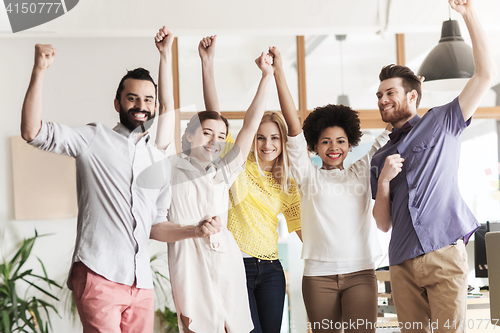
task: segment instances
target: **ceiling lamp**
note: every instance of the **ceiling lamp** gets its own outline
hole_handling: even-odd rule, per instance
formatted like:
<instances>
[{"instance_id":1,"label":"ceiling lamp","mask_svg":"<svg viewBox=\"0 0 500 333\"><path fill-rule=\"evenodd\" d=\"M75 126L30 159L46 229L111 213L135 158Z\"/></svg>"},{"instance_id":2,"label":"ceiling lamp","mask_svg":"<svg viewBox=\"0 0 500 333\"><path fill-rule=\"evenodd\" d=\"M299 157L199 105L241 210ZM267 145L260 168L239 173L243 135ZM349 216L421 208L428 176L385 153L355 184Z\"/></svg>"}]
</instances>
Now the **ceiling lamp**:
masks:
<instances>
[{"instance_id":1,"label":"ceiling lamp","mask_svg":"<svg viewBox=\"0 0 500 333\"><path fill-rule=\"evenodd\" d=\"M442 27L441 38L438 44L428 55L423 62L418 72L418 76L424 76L426 82L431 81L449 79L467 79L473 76L475 69L471 47L465 43L460 33L458 21L449 19L448 21L444 21Z\"/></svg>"},{"instance_id":2,"label":"ceiling lamp","mask_svg":"<svg viewBox=\"0 0 500 333\"><path fill-rule=\"evenodd\" d=\"M341 104L346 106L350 105L348 96L344 93L344 85L343 64L343 58L342 41L346 40L346 35L335 35L337 41L339 41L340 47L340 66L341 76L340 74L341 80L341 93L338 97L337 102L337 104Z\"/></svg>"}]
</instances>

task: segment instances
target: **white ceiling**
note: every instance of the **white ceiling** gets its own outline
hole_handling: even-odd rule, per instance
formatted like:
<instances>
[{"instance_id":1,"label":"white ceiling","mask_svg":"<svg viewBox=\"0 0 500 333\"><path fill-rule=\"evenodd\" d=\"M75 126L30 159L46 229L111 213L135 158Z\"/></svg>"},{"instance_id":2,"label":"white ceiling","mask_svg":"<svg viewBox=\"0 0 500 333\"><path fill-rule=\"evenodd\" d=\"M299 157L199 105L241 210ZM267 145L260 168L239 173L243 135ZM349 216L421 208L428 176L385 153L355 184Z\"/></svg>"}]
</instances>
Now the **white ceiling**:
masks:
<instances>
[{"instance_id":1,"label":"white ceiling","mask_svg":"<svg viewBox=\"0 0 500 333\"><path fill-rule=\"evenodd\" d=\"M148 36L161 25L167 25L176 31L178 36L212 33L255 35L270 34L291 35L330 34L385 31L402 33L440 30L442 20L448 18L448 2L444 0L423 0L419 1L399 0L267 0L240 1L236 0L218 0L214 1L198 0L167 1L162 0L81 0L72 10L55 20L16 35L48 34L52 35L92 37L103 36ZM488 31L500 31L500 26L497 22L500 11L500 0L477 0L476 6ZM3 6L0 10L0 36L5 37L12 35L6 12ZM452 17L459 17L454 12Z\"/></svg>"},{"instance_id":2,"label":"white ceiling","mask_svg":"<svg viewBox=\"0 0 500 333\"><path fill-rule=\"evenodd\" d=\"M133 37L150 38L160 26L167 25L180 38L182 81L182 100L190 104L200 104L199 89L189 89L200 85L198 73L191 73L199 68L196 46L200 36L219 34L217 61L222 64L217 67L221 96L233 96L233 87L240 85L241 89L251 97L256 80L251 64L253 57L271 45L277 45L287 57L287 63L293 67L296 55L293 35L306 35L308 108L336 101L336 96L342 92L349 94L352 107L360 109L370 109L375 107L374 93L378 85L378 72L383 65L396 62L396 52L395 33L404 33L406 37L406 64L416 72L427 54L438 43L442 22L449 17L449 6L447 0L271 0L255 0L249 1L227 0L206 1L198 0L167 1L163 0L81 0L74 8L63 16L45 24L20 33L12 34L4 7L0 5L0 50L3 38L43 40L52 44L59 38L107 38L112 37L129 38ZM474 0L483 25L489 36L498 66L500 68L500 25L498 18L500 11L500 0ZM340 81L340 50L334 34L348 34L343 49L344 89ZM455 96L454 92L447 96L433 97L432 93L424 94L423 107L432 106ZM464 39L470 41L460 15L451 10L451 17L460 22ZM485 98L483 106L495 105L496 95L492 90L492 95ZM289 74L293 97L297 96L293 75ZM228 110L239 109L228 100L224 104ZM192 90L196 97L183 95ZM272 108L278 108L277 101L273 101ZM233 102L238 103L240 99L239 95ZM322 41L315 45L314 40Z\"/></svg>"}]
</instances>

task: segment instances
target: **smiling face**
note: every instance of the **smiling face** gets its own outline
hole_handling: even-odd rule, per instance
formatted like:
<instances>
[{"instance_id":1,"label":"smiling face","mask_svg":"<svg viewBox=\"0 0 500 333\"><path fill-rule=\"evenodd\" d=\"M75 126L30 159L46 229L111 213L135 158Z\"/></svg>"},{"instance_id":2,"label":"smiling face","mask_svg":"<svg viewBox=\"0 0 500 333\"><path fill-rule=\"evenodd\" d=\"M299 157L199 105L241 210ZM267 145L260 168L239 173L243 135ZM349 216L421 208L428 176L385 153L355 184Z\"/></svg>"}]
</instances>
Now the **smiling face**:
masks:
<instances>
[{"instance_id":1,"label":"smiling face","mask_svg":"<svg viewBox=\"0 0 500 333\"><path fill-rule=\"evenodd\" d=\"M225 145L225 141L227 133L227 129L226 124L221 120L207 119L202 122L201 127L197 128L194 134L188 133L187 138L191 145L190 155L196 158L202 164L216 160L219 156Z\"/></svg>"},{"instance_id":2,"label":"smiling face","mask_svg":"<svg viewBox=\"0 0 500 333\"><path fill-rule=\"evenodd\" d=\"M348 141L347 136L343 128L336 126L328 127L321 132L320 138L315 148L315 150L322 160L323 164L322 168L327 169L332 169L337 168L343 171L343 162L351 148L351 146Z\"/></svg>"},{"instance_id":3,"label":"smiling face","mask_svg":"<svg viewBox=\"0 0 500 333\"><path fill-rule=\"evenodd\" d=\"M115 99L114 103L116 111L118 111L120 115L120 122L130 130L133 131L141 125L154 117L156 112L155 93L155 88L152 82L145 80L129 79L124 80L124 89L121 93L120 100Z\"/></svg>"},{"instance_id":4,"label":"smiling face","mask_svg":"<svg viewBox=\"0 0 500 333\"><path fill-rule=\"evenodd\" d=\"M377 94L379 110L383 121L387 123L391 123L394 128L400 128L410 119L416 114L416 100L417 94L415 90L405 93L405 90L402 84L402 79L398 77L385 80L381 82Z\"/></svg>"},{"instance_id":5,"label":"smiling face","mask_svg":"<svg viewBox=\"0 0 500 333\"><path fill-rule=\"evenodd\" d=\"M266 171L271 171L273 165L275 161L280 155L282 152L282 141L279 128L275 122L271 121L267 121L260 124L259 128L256 135L256 145L255 147L261 168Z\"/></svg>"}]
</instances>

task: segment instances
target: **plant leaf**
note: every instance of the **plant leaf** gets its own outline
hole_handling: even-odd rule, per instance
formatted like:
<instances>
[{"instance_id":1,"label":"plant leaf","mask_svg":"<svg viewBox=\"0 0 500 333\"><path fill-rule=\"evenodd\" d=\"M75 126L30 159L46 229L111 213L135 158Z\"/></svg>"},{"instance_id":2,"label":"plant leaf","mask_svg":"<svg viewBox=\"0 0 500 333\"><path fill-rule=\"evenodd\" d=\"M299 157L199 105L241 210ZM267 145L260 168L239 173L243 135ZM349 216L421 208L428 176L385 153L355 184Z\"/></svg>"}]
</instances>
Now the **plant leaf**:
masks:
<instances>
[{"instance_id":1,"label":"plant leaf","mask_svg":"<svg viewBox=\"0 0 500 333\"><path fill-rule=\"evenodd\" d=\"M16 280L23 277L27 275L30 275L32 271L32 269L28 269L30 270L25 271L22 273L18 275L17 274L11 277L11 280Z\"/></svg>"},{"instance_id":2,"label":"plant leaf","mask_svg":"<svg viewBox=\"0 0 500 333\"><path fill-rule=\"evenodd\" d=\"M59 314L58 310L55 307L55 306L43 300L39 299L37 300L44 308L46 312L47 310L47 308L51 308L58 316L62 318ZM47 315L49 315L48 312Z\"/></svg>"},{"instance_id":3,"label":"plant leaf","mask_svg":"<svg viewBox=\"0 0 500 333\"><path fill-rule=\"evenodd\" d=\"M58 298L45 290L44 289L29 281L24 278L21 279L35 288L56 300L59 301L59 298Z\"/></svg>"},{"instance_id":4,"label":"plant leaf","mask_svg":"<svg viewBox=\"0 0 500 333\"><path fill-rule=\"evenodd\" d=\"M46 279L43 277L36 274L29 274L29 276L35 277L43 280L46 281L48 285L52 285L56 286L61 289L64 288L55 281L48 278Z\"/></svg>"},{"instance_id":5,"label":"plant leaf","mask_svg":"<svg viewBox=\"0 0 500 333\"><path fill-rule=\"evenodd\" d=\"M2 322L0 327L0 331L3 332L7 333L11 333L11 331L10 326L11 328L10 322L9 315L7 311L3 310L1 313L2 318Z\"/></svg>"},{"instance_id":6,"label":"plant leaf","mask_svg":"<svg viewBox=\"0 0 500 333\"><path fill-rule=\"evenodd\" d=\"M10 296L12 306L12 310L14 315L14 322L17 322L18 318L18 313L17 309L18 305L18 299L15 286L15 282L13 281L8 281L8 283L7 283L11 292L11 298Z\"/></svg>"},{"instance_id":7,"label":"plant leaf","mask_svg":"<svg viewBox=\"0 0 500 333\"><path fill-rule=\"evenodd\" d=\"M25 240L20 244L16 253L9 262L4 259L0 266L0 333L15 333L19 332L34 333L47 333L53 330L50 318L50 312L53 311L60 317L60 315L54 305L50 304L43 300L33 297L28 300L17 295L16 286L16 281L23 281L28 284L25 295L27 295L31 287L33 287L41 292L59 302L59 299L45 288L42 288L40 281L44 281L51 290L53 285L58 288L62 288L57 282L49 278L45 267L42 261L38 257L37 259L42 267L43 273L42 275L33 274L33 269L22 270L23 265L28 261L34 247L34 244L37 238L45 235L39 235L35 229L35 236ZM29 277L33 281L28 280Z\"/></svg>"},{"instance_id":8,"label":"plant leaf","mask_svg":"<svg viewBox=\"0 0 500 333\"><path fill-rule=\"evenodd\" d=\"M35 238L25 239L22 244L20 248L13 258L10 262L11 266L14 267L17 265L17 267L13 275L17 275L17 273L24 264L31 253L32 248L36 237L35 235Z\"/></svg>"},{"instance_id":9,"label":"plant leaf","mask_svg":"<svg viewBox=\"0 0 500 333\"><path fill-rule=\"evenodd\" d=\"M44 279L47 283L49 286L49 288L51 288L51 284L49 283L50 279L48 277L45 267L43 263L40 259L40 258L37 257L37 259L39 262L42 268L44 275Z\"/></svg>"}]
</instances>

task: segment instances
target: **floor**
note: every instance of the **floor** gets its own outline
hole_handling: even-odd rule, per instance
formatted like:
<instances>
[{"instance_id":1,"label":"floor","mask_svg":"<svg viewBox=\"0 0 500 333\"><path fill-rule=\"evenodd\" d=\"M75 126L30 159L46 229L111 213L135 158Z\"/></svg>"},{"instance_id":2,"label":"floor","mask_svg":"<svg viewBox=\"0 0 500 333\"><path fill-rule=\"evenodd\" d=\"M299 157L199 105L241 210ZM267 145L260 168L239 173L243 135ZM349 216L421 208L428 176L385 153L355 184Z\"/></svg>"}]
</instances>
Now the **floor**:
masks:
<instances>
[{"instance_id":1,"label":"floor","mask_svg":"<svg viewBox=\"0 0 500 333\"><path fill-rule=\"evenodd\" d=\"M468 298L467 305L467 317L465 322L460 325L466 326L466 332L469 333L497 332L500 330L500 326L495 326L491 323L490 319L489 296L487 292L484 292L482 297ZM402 331L396 327L394 328L378 328L375 333L399 333ZM379 321L383 324L391 319L385 318L379 318Z\"/></svg>"}]
</instances>

